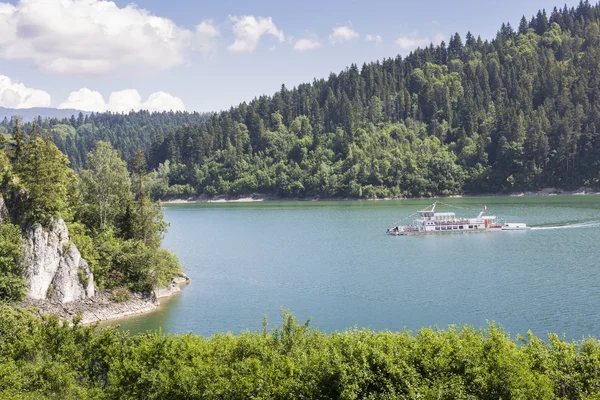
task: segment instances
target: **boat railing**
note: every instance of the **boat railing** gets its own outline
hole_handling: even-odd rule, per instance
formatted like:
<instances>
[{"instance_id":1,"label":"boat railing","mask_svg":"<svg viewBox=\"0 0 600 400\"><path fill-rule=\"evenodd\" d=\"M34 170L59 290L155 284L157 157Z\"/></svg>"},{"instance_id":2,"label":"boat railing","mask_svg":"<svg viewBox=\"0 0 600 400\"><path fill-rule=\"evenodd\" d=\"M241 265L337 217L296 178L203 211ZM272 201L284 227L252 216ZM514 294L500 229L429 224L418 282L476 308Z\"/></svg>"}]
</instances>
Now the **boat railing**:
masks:
<instances>
[{"instance_id":1,"label":"boat railing","mask_svg":"<svg viewBox=\"0 0 600 400\"><path fill-rule=\"evenodd\" d=\"M458 220L451 220L447 221L443 220L438 221L434 220L431 222L434 222L435 225L463 225L473 223L466 219L462 219Z\"/></svg>"}]
</instances>

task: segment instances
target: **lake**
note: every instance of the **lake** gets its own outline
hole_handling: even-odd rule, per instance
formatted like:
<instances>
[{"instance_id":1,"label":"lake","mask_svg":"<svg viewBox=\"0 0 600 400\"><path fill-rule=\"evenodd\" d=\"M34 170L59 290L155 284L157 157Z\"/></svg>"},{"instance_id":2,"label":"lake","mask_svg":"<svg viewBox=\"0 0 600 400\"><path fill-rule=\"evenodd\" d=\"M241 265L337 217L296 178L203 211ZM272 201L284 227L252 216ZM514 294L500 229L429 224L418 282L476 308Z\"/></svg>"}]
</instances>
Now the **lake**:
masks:
<instances>
[{"instance_id":1,"label":"lake","mask_svg":"<svg viewBox=\"0 0 600 400\"><path fill-rule=\"evenodd\" d=\"M385 234L386 229L418 210L432 204L433 200L282 202L187 204L166 206L165 219L171 224L163 245L176 253L193 282L153 313L117 321L132 333L160 329L171 334L191 332L207 336L220 332L256 331L261 329L263 316L267 316L270 326L281 323L280 308L292 310L301 322L312 317L311 325L328 332L356 327L395 331L405 329L416 331L423 326L446 327L450 324L468 324L480 327L494 320L514 336L532 330L534 334L545 337L548 332L563 334L570 340L590 335L600 337L600 195L576 196L454 198L441 200L457 209L438 204L437 211L454 211L459 216L474 217L486 205L488 214L503 217L509 222L524 222L535 229L524 231L428 236L393 237Z\"/></svg>"}]
</instances>

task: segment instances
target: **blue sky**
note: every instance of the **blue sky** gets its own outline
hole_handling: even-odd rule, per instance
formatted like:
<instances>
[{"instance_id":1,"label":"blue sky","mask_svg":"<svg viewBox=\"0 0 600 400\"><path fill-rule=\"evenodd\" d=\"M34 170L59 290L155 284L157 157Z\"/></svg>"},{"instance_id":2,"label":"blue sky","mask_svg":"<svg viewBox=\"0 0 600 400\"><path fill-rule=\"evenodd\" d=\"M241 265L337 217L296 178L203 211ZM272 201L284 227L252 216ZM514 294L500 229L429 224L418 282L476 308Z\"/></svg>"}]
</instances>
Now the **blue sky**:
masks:
<instances>
[{"instance_id":1,"label":"blue sky","mask_svg":"<svg viewBox=\"0 0 600 400\"><path fill-rule=\"evenodd\" d=\"M468 30L486 40L494 37L502 22L509 22L516 27L523 13L529 17L542 8L550 12L557 3L541 0L519 1L514 0L486 2L469 0L416 2L374 0L368 1L231 1L138 0L134 3L118 0L113 3L99 0L27 0L4 2L0 1L0 106L23 108L34 106L73 107L93 111L111 110L116 111L144 108L155 110L184 108L189 111L212 111L224 109L263 94L272 94L284 83L289 87L337 72L352 63L360 64L399 54L406 55L417 46L446 39L455 32L465 35ZM568 6L576 5L579 1L567 1Z\"/></svg>"}]
</instances>

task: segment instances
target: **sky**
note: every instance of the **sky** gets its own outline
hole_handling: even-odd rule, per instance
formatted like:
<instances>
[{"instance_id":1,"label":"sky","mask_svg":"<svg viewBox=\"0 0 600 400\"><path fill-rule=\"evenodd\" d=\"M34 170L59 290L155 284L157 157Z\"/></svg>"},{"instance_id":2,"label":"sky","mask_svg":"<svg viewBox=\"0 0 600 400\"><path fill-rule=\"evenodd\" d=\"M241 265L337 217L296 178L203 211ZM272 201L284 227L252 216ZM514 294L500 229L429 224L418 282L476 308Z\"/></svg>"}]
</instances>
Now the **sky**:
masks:
<instances>
[{"instance_id":1,"label":"sky","mask_svg":"<svg viewBox=\"0 0 600 400\"><path fill-rule=\"evenodd\" d=\"M555 5L561 7L566 3L554 3L549 0L513 0L495 1L467 0L443 1L365 0L243 1L139 0L135 3L119 0L34 0L0 1L0 106L15 108L45 107L72 108L88 111L181 110L205 112L223 110L264 94L271 95L284 84L289 88L339 72L352 63L359 64L407 54L416 48L438 43L458 31L463 38L468 31L485 40L493 38L503 22L509 22L516 28L523 14L528 19L540 9L546 9L549 14ZM568 6L575 6L579 1L565 1Z\"/></svg>"}]
</instances>

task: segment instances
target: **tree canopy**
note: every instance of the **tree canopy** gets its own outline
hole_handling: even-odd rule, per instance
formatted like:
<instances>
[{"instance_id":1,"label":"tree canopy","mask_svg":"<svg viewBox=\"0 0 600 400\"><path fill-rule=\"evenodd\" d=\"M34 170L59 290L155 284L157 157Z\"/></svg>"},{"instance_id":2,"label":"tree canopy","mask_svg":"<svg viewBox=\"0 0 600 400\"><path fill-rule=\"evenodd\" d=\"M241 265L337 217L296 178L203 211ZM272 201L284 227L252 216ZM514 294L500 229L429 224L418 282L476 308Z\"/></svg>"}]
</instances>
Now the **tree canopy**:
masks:
<instances>
[{"instance_id":1,"label":"tree canopy","mask_svg":"<svg viewBox=\"0 0 600 400\"><path fill-rule=\"evenodd\" d=\"M38 117L31 122L23 125L28 132L35 123L39 129L48 132L59 150L68 156L73 169L80 170L86 165L88 152L92 150L98 141L105 141L110 143L118 149L126 162L130 162L138 148L148 148L155 139L185 124L196 124L202 122L207 116L206 114L182 112L157 112L139 111L125 114L108 112L104 113L79 114L70 118L46 118ZM9 133L13 131L16 121L5 118L0 124L0 132Z\"/></svg>"},{"instance_id":2,"label":"tree canopy","mask_svg":"<svg viewBox=\"0 0 600 400\"><path fill-rule=\"evenodd\" d=\"M112 289L125 293L129 291L144 292L167 284L176 273L181 272L181 267L176 257L160 246L167 224L163 222L160 204L150 201L147 175L139 169L133 176L139 187L133 194L130 174L118 151L109 143L100 141L87 157L86 169L82 170L80 179L70 167L67 158L44 133L43 139L35 125L30 125L30 132L25 132L16 120L11 139L5 142L0 150L0 300L17 301L24 297L26 281L24 275L22 233L39 224L49 229L58 218L68 223L70 239L78 248L92 269L97 287Z\"/></svg>"},{"instance_id":3,"label":"tree canopy","mask_svg":"<svg viewBox=\"0 0 600 400\"><path fill-rule=\"evenodd\" d=\"M600 90L598 68L600 64L600 6L592 6L586 1L573 8L556 8L549 14L542 10L529 20L523 17L517 31L504 23L492 41L483 40L469 32L463 39L458 33L439 45L416 50L404 58L399 56L358 66L354 64L340 73L289 89L283 84L280 91L210 116L203 123L180 127L176 131L157 138L149 150L149 167L155 168L153 194L159 198L201 194L248 194L253 192L285 196L338 196L367 197L444 195L465 192L494 192L532 190L546 186L573 188L600 185L600 143L598 127L600 123Z\"/></svg>"},{"instance_id":4,"label":"tree canopy","mask_svg":"<svg viewBox=\"0 0 600 400\"><path fill-rule=\"evenodd\" d=\"M269 330L265 320L264 331L235 335L218 333L208 339L193 334L167 335L160 332L151 332L132 337L116 328L102 328L62 325L56 316L41 317L0 305L0 397L29 399L50 398L105 399L381 399L399 398L448 399L597 399L600 392L598 369L600 345L594 338L570 343L553 334L545 341L531 334L515 339L494 323L481 330L466 326L443 329L423 328L417 332L375 332L365 328L325 334L305 323L301 325L289 312L284 312L282 325Z\"/></svg>"}]
</instances>

